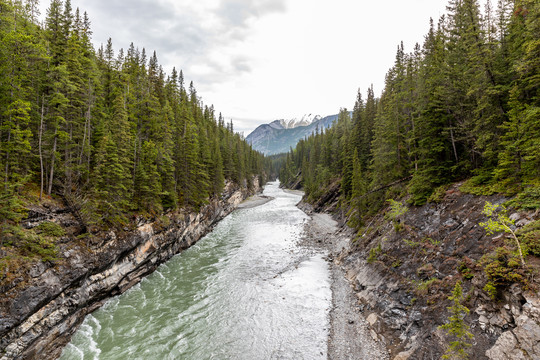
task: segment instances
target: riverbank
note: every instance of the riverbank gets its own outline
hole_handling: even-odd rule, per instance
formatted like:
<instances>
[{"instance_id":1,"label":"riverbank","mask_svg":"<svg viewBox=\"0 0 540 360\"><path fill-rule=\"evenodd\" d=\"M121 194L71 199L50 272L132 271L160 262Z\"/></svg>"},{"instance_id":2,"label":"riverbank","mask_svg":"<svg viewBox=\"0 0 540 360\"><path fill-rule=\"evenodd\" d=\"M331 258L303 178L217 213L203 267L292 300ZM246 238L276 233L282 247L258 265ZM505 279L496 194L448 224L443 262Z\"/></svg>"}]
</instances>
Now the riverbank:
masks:
<instances>
[{"instance_id":1,"label":"riverbank","mask_svg":"<svg viewBox=\"0 0 540 360\"><path fill-rule=\"evenodd\" d=\"M314 213L308 204L302 203L299 207L310 216L310 220L305 224L304 235L301 241L305 246L321 249L328 253L327 258L329 263L331 276L332 306L329 316L331 326L328 341L328 360L389 359L388 353L382 343L378 340L376 335L371 334L368 324L363 314L362 309L349 282L346 278L346 273L340 262L340 254L348 252L350 244L350 235L339 229L336 221L332 219L330 215L322 213Z\"/></svg>"},{"instance_id":2,"label":"riverbank","mask_svg":"<svg viewBox=\"0 0 540 360\"><path fill-rule=\"evenodd\" d=\"M248 198L242 202L237 206L237 209L244 209L253 208L264 204L274 199L273 197L262 195L255 195Z\"/></svg>"},{"instance_id":3,"label":"riverbank","mask_svg":"<svg viewBox=\"0 0 540 360\"><path fill-rule=\"evenodd\" d=\"M74 238L67 236L59 244L59 257L53 261L38 263L27 272L20 269L17 283L3 285L3 296L0 303L0 356L2 360L17 359L56 359L85 317L104 304L109 298L123 293L135 285L174 255L190 247L211 230L222 219L229 214L245 199L261 188L256 180L252 192L229 182L225 188L220 199L213 199L197 213L180 209L153 219L140 219L133 231L110 231L103 233L90 234L83 238ZM50 221L57 221L52 214Z\"/></svg>"},{"instance_id":4,"label":"riverbank","mask_svg":"<svg viewBox=\"0 0 540 360\"><path fill-rule=\"evenodd\" d=\"M359 303L368 323L369 335L385 345L389 358L394 360L439 358L445 353L452 338L440 327L449 321L450 297L457 281L462 284L463 294L462 305L470 310L463 320L473 336L468 354L471 358L491 360L540 359L540 349L536 346L540 340L540 300L538 294L539 282L533 274L538 273L539 265L537 256L528 255L525 269L511 263L511 245L502 233L488 234L479 224L487 220L483 212L486 202L501 204L508 200L503 195L477 196L462 192L460 182L450 186L437 201L416 207L410 206L397 223L388 218L389 207L370 219L359 237L345 226L347 211L338 205L337 196L331 194L311 205L300 203L305 212L326 212L336 214L340 225L338 233L328 237L312 235L318 245L336 249L331 258L346 274L346 278L353 288L355 302ZM538 238L539 211L510 209L508 215L515 225L515 231L524 241L528 238ZM349 248L336 243L335 236L355 237ZM497 291L488 294L489 284Z\"/></svg>"}]
</instances>

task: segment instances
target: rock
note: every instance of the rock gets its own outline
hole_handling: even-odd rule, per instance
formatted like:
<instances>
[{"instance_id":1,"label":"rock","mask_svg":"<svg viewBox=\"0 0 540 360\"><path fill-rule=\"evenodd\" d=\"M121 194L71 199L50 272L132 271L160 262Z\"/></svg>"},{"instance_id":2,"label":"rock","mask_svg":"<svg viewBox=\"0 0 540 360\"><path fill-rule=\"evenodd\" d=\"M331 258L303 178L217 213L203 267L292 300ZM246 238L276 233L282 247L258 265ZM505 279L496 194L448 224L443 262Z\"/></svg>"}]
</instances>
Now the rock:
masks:
<instances>
[{"instance_id":1,"label":"rock","mask_svg":"<svg viewBox=\"0 0 540 360\"><path fill-rule=\"evenodd\" d=\"M540 325L530 318L522 314L516 321L516 327L513 332L517 339L520 345L520 348L525 351L531 358L536 359L540 359Z\"/></svg>"},{"instance_id":2,"label":"rock","mask_svg":"<svg viewBox=\"0 0 540 360\"><path fill-rule=\"evenodd\" d=\"M41 275L45 272L47 268L44 263L40 262L36 264L31 267L29 275L33 278L35 278Z\"/></svg>"},{"instance_id":3,"label":"rock","mask_svg":"<svg viewBox=\"0 0 540 360\"><path fill-rule=\"evenodd\" d=\"M486 351L485 355L492 360L517 360L526 359L520 351L516 351L517 340L512 331L507 331L502 334L492 348Z\"/></svg>"},{"instance_id":4,"label":"rock","mask_svg":"<svg viewBox=\"0 0 540 360\"><path fill-rule=\"evenodd\" d=\"M487 326L490 322L490 321L485 315L481 315L478 320L480 326L482 330L486 331Z\"/></svg>"},{"instance_id":5,"label":"rock","mask_svg":"<svg viewBox=\"0 0 540 360\"><path fill-rule=\"evenodd\" d=\"M528 316L538 322L540 322L540 298L536 297L529 293L524 294L524 296L526 300L526 302L523 306L523 312Z\"/></svg>"},{"instance_id":6,"label":"rock","mask_svg":"<svg viewBox=\"0 0 540 360\"><path fill-rule=\"evenodd\" d=\"M413 348L407 351L401 352L395 356L393 360L409 360L416 350L416 348Z\"/></svg>"},{"instance_id":7,"label":"rock","mask_svg":"<svg viewBox=\"0 0 540 360\"><path fill-rule=\"evenodd\" d=\"M495 314L495 315L491 317L489 321L490 325L500 327L498 328L503 328L513 322L513 319L509 312L505 311L507 310L502 309L502 310L499 314Z\"/></svg>"},{"instance_id":8,"label":"rock","mask_svg":"<svg viewBox=\"0 0 540 360\"><path fill-rule=\"evenodd\" d=\"M484 305L480 305L475 311L476 314L481 315L486 315L487 313L486 309L485 309Z\"/></svg>"},{"instance_id":9,"label":"rock","mask_svg":"<svg viewBox=\"0 0 540 360\"><path fill-rule=\"evenodd\" d=\"M369 324L369 325L373 327L376 323L378 321L378 317L376 313L371 313L366 319L366 320Z\"/></svg>"}]
</instances>

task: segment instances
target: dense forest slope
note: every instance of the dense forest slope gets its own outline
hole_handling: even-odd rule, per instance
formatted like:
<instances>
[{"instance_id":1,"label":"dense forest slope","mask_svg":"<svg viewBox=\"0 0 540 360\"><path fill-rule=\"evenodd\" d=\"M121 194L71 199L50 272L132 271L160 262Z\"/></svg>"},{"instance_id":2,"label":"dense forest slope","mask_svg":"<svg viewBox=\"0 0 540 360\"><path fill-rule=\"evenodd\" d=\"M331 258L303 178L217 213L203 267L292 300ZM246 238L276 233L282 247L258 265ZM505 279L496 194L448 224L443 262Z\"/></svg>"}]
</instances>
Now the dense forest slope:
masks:
<instances>
[{"instance_id":1,"label":"dense forest slope","mask_svg":"<svg viewBox=\"0 0 540 360\"><path fill-rule=\"evenodd\" d=\"M226 180L251 188L255 176L264 181L264 157L249 146L239 134L234 133L232 122L226 125L221 115L217 116L212 106L203 105L193 85L185 87L182 73L174 69L170 75L165 74L154 52L150 57L132 44L125 52L122 48L115 54L111 40L96 52L91 46L90 20L78 10L73 11L70 1L52 0L43 25L38 25L35 1L0 1L0 166L3 182L0 191L0 281L25 261L54 260L57 253L56 239L63 231L53 221L36 228L22 227L22 220L29 216L41 216L31 207L56 201L75 215L77 226L71 236L80 236L106 228L129 228L137 216L150 217L181 208L197 210L221 194Z\"/></svg>"},{"instance_id":2,"label":"dense forest slope","mask_svg":"<svg viewBox=\"0 0 540 360\"><path fill-rule=\"evenodd\" d=\"M398 47L394 66L387 72L385 89L378 99L369 88L365 102L360 91L351 116L344 108L332 128L303 140L286 155L279 179L288 186L305 188L305 201L316 211L331 210L353 229L351 237L357 249L338 258L347 269L376 337L385 342L399 359L438 358L443 355L486 359L535 359L539 357L540 326L537 272L540 268L540 77L540 3L532 0L498 1L496 10L488 4L483 15L476 0L450 0L447 14L436 24L432 21L422 46L416 45L412 53L406 53L402 44Z\"/></svg>"},{"instance_id":3,"label":"dense forest slope","mask_svg":"<svg viewBox=\"0 0 540 360\"><path fill-rule=\"evenodd\" d=\"M3 182L0 188L0 288L3 295L0 304L0 355L9 358L55 355L84 315L95 308L107 297L124 291L166 259L195 241L249 193L257 190L266 180L264 155L253 150L213 108L202 103L193 84L185 86L182 71L165 74L154 53L149 56L131 44L127 50L114 51L111 39L97 51L92 47L90 21L85 13L72 9L70 0L52 0L43 23L38 24L37 1L0 1L0 169Z\"/></svg>"}]
</instances>

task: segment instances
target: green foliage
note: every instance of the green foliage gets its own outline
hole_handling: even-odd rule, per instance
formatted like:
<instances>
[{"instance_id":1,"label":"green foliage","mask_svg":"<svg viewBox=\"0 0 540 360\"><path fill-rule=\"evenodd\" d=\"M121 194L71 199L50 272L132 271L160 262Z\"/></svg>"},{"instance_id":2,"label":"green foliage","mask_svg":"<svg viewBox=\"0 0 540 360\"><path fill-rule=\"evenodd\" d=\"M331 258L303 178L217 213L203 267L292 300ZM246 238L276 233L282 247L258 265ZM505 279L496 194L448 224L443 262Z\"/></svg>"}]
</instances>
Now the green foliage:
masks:
<instances>
[{"instance_id":1,"label":"green foliage","mask_svg":"<svg viewBox=\"0 0 540 360\"><path fill-rule=\"evenodd\" d=\"M514 221L509 218L506 213L506 209L503 205L491 204L490 202L486 201L483 213L485 215L488 217L488 221L480 223L478 224L485 229L488 234L492 234L496 232L503 232L511 234L513 238L516 245L522 266L525 266L524 256L522 248L519 240L516 234L512 228Z\"/></svg>"},{"instance_id":2,"label":"green foliage","mask_svg":"<svg viewBox=\"0 0 540 360\"><path fill-rule=\"evenodd\" d=\"M406 244L411 247L414 248L420 245L420 244L421 243L410 240L404 238L403 240L405 243Z\"/></svg>"},{"instance_id":3,"label":"green foliage","mask_svg":"<svg viewBox=\"0 0 540 360\"><path fill-rule=\"evenodd\" d=\"M55 223L52 227L50 222L38 229L38 234L33 230L25 230L18 226L9 225L4 229L3 240L3 246L13 247L20 255L29 258L37 257L43 261L52 261L56 260L58 250L54 242L57 235L62 233L63 229L59 229Z\"/></svg>"},{"instance_id":4,"label":"green foliage","mask_svg":"<svg viewBox=\"0 0 540 360\"><path fill-rule=\"evenodd\" d=\"M56 238L60 237L65 236L66 233L64 229L59 225L53 222L45 221L38 225L35 229L38 233L44 236L56 237Z\"/></svg>"},{"instance_id":5,"label":"green foliage","mask_svg":"<svg viewBox=\"0 0 540 360\"><path fill-rule=\"evenodd\" d=\"M290 179L301 173L303 186L310 201L326 200L326 187L341 180L341 203L350 205L354 219L350 225L362 226L364 218L377 212L397 190L401 180L407 179L408 202L416 206L439 201L444 197L446 184L469 178L460 189L464 192L480 195L503 193L509 195L519 194L511 205L516 208L535 209L540 205L537 180L540 176L540 99L539 95L540 49L538 38L540 5L535 0L520 0L517 4L501 0L496 19L488 6L483 15L478 1L452 1L438 24L432 21L422 46L418 45L408 54L401 43L397 48L394 64L386 73L384 89L379 99L374 98L372 88L368 89L366 101L358 91L350 122L344 114L333 127L302 140L288 155L288 162L282 173L284 179Z\"/></svg>"},{"instance_id":6,"label":"green foliage","mask_svg":"<svg viewBox=\"0 0 540 360\"><path fill-rule=\"evenodd\" d=\"M496 300L498 292L497 288L494 283L490 282L488 282L483 288L484 291L489 295L492 300Z\"/></svg>"},{"instance_id":7,"label":"green foliage","mask_svg":"<svg viewBox=\"0 0 540 360\"><path fill-rule=\"evenodd\" d=\"M506 247L497 247L494 253L483 256L479 263L484 269L484 271L492 285L496 287L502 287L507 286L513 283L518 283L527 284L527 281L524 270L520 266L520 262L517 254Z\"/></svg>"},{"instance_id":8,"label":"green foliage","mask_svg":"<svg viewBox=\"0 0 540 360\"><path fill-rule=\"evenodd\" d=\"M469 357L466 350L471 346L470 342L473 338L473 334L469 330L469 326L464 321L464 317L469 314L469 309L461 304L463 296L462 291L461 282L457 282L449 299L453 301L453 305L447 308L450 312L449 322L439 327L442 329L450 336L452 340L445 354L442 358L445 359L468 359Z\"/></svg>"},{"instance_id":9,"label":"green foliage","mask_svg":"<svg viewBox=\"0 0 540 360\"><path fill-rule=\"evenodd\" d=\"M423 295L423 296L427 295L432 287L438 284L440 284L440 280L436 278L431 278L427 280L417 283L416 288L416 292L418 296Z\"/></svg>"},{"instance_id":10,"label":"green foliage","mask_svg":"<svg viewBox=\"0 0 540 360\"><path fill-rule=\"evenodd\" d=\"M471 269L468 268L465 264L466 263L461 263L458 268L459 271L462 275L464 279L469 280L473 278L474 276Z\"/></svg>"},{"instance_id":11,"label":"green foliage","mask_svg":"<svg viewBox=\"0 0 540 360\"><path fill-rule=\"evenodd\" d=\"M435 189L431 195L427 198L427 202L432 203L438 203L442 201L445 195L448 188L448 185L442 185Z\"/></svg>"},{"instance_id":12,"label":"green foliage","mask_svg":"<svg viewBox=\"0 0 540 360\"><path fill-rule=\"evenodd\" d=\"M423 239L424 242L428 242L432 245L434 246L438 246L442 243L441 242L440 240L436 240L432 238L428 237L427 237Z\"/></svg>"},{"instance_id":13,"label":"green foliage","mask_svg":"<svg viewBox=\"0 0 540 360\"><path fill-rule=\"evenodd\" d=\"M516 232L521 241L522 245L527 249L527 253L537 256L540 256L540 220L536 220L526 225L520 229Z\"/></svg>"},{"instance_id":14,"label":"green foliage","mask_svg":"<svg viewBox=\"0 0 540 360\"><path fill-rule=\"evenodd\" d=\"M408 207L404 206L402 202L399 202L392 199L388 199L387 202L390 203L390 210L387 214L388 218L392 220L392 221L396 221L397 220L408 211Z\"/></svg>"},{"instance_id":15,"label":"green foliage","mask_svg":"<svg viewBox=\"0 0 540 360\"><path fill-rule=\"evenodd\" d=\"M488 182L491 178L483 176L475 176L464 182L464 184L459 188L462 192L480 196L487 196L492 195L503 190L498 183L494 183Z\"/></svg>"},{"instance_id":16,"label":"green foliage","mask_svg":"<svg viewBox=\"0 0 540 360\"><path fill-rule=\"evenodd\" d=\"M381 244L378 244L377 246L370 249L369 254L367 258L367 262L371 264L377 260L379 255L382 253L382 249Z\"/></svg>"},{"instance_id":17,"label":"green foliage","mask_svg":"<svg viewBox=\"0 0 540 360\"><path fill-rule=\"evenodd\" d=\"M522 210L532 210L540 208L540 183L533 183L527 186L526 186L524 190L520 192L511 200L507 202L507 206Z\"/></svg>"},{"instance_id":18,"label":"green foliage","mask_svg":"<svg viewBox=\"0 0 540 360\"><path fill-rule=\"evenodd\" d=\"M21 190L26 183L40 184L40 199L55 192L72 198L87 199L79 206L89 224L121 226L127 225L130 213L156 214L180 206L199 208L213 196L220 196L226 180L250 185L256 175L265 180L265 168L268 164L262 154L255 152L233 128L232 122L226 125L221 115L217 118L213 108L202 104L193 84L186 89L182 72L174 69L168 77L159 64L155 52L148 58L144 50L140 51L133 45L125 52L115 55L112 40L96 51L92 46L90 20L78 11L74 14L69 1L52 0L43 23L39 24L31 6L22 1L2 2L0 14L0 167L4 181L0 189L0 216L2 229L18 223L22 219Z\"/></svg>"},{"instance_id":19,"label":"green foliage","mask_svg":"<svg viewBox=\"0 0 540 360\"><path fill-rule=\"evenodd\" d=\"M57 258L58 249L52 240L48 237L40 236L30 232L23 237L21 247L25 256L31 257L35 256L39 257L44 261L55 261Z\"/></svg>"}]
</instances>

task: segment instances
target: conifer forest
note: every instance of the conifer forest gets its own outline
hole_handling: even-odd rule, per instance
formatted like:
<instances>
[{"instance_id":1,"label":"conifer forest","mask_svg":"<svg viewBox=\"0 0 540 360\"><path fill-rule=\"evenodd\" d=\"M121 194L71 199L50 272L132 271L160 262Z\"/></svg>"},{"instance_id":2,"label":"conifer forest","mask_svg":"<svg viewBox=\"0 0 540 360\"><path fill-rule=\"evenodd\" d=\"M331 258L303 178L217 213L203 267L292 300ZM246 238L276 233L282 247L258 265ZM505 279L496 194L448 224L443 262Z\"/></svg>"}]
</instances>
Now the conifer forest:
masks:
<instances>
[{"instance_id":1,"label":"conifer forest","mask_svg":"<svg viewBox=\"0 0 540 360\"><path fill-rule=\"evenodd\" d=\"M518 196L521 207L537 208L540 203L540 4L535 0L499 1L493 9L489 2L482 14L477 0L451 0L447 8L447 14L436 21L432 20L423 42L407 53L402 43L398 46L393 67L386 74L384 91L378 99L370 86L365 99L359 91L351 114L343 108L334 127L299 142L296 148L287 154L280 176L281 182L290 183L300 173L307 196L313 200L320 198L328 188L339 187L342 203L350 204L360 218L378 211L386 199L396 197L395 188L383 192L375 190L402 180L401 195L410 194L410 202L415 205L422 205L445 190L446 184L467 179L463 188L476 195L499 193Z\"/></svg>"},{"instance_id":2,"label":"conifer forest","mask_svg":"<svg viewBox=\"0 0 540 360\"><path fill-rule=\"evenodd\" d=\"M113 37L97 47L90 16L67 0L49 0L45 15L38 0L0 0L0 360L19 359L129 358L228 359L402 359L467 358L497 360L537 359L540 351L540 0L449 0L440 18L425 19L425 35L412 47L380 41L380 47L398 48L381 70L380 84L345 84L352 67L369 67L369 75L378 71L367 60L383 58L360 38L378 35L343 31L335 14L372 16L368 3L349 0L330 2L209 0L116 2L114 12L104 2L93 4L101 24L118 15L128 25L118 34L136 38L118 46ZM336 88L351 94L349 106L322 115L315 112L335 103L313 97L343 98ZM379 10L380 26L391 35L405 36ZM318 109L301 117L276 118L306 104ZM205 91L215 95L223 111L203 102ZM144 48L135 43L145 31L153 32ZM287 153L273 154L263 149L284 149L303 136ZM410 19L421 4L410 1ZM247 138L238 131L258 126ZM152 44L165 53L160 62ZM186 61L174 68L168 59ZM303 27L291 34L301 19ZM366 57L366 64L351 55Z\"/></svg>"},{"instance_id":3,"label":"conifer forest","mask_svg":"<svg viewBox=\"0 0 540 360\"><path fill-rule=\"evenodd\" d=\"M226 180L249 185L255 175L262 175L263 156L251 149L233 129L232 121L228 122L211 106L203 105L193 84L184 84L183 72L174 69L170 75L165 74L155 53L147 53L133 44L126 50L113 48L112 40L95 51L91 42L92 31L88 14L72 9L70 1L52 0L42 26L37 21L37 1L0 1L0 154L3 184L0 188L0 215L3 235L14 234L24 211L22 204L33 196L41 199L55 194L65 197L82 206L81 211L90 222L98 224L124 224L129 213L156 214L179 207L198 208L211 197L219 196Z\"/></svg>"}]
</instances>

